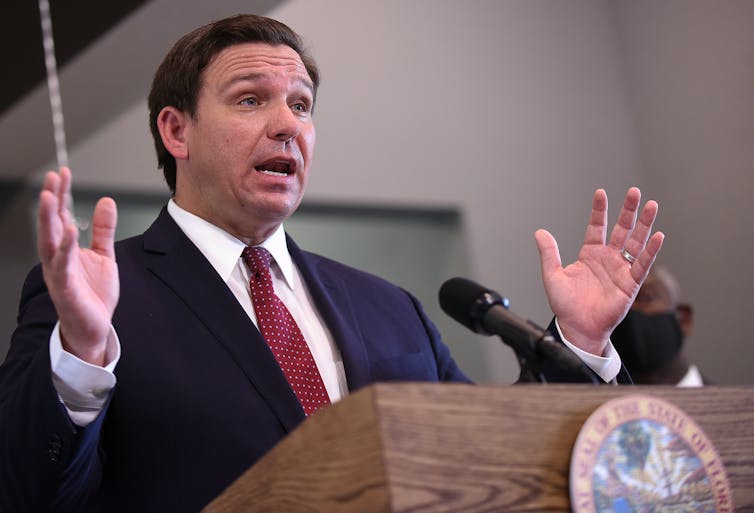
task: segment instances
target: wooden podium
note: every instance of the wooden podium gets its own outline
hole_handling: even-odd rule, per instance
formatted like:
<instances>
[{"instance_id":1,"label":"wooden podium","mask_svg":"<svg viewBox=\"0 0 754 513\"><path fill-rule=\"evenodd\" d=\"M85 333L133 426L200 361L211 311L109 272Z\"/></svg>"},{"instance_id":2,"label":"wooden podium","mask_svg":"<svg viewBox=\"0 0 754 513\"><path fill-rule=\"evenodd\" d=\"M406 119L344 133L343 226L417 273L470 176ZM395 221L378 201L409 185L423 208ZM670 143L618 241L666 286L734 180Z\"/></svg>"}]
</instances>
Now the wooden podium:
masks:
<instances>
[{"instance_id":1,"label":"wooden podium","mask_svg":"<svg viewBox=\"0 0 754 513\"><path fill-rule=\"evenodd\" d=\"M204 509L202 513L380 513L569 512L569 462L578 431L590 414L607 400L633 393L647 394L668 400L695 420L715 446L728 472L737 512L754 512L754 387L710 387L691 389L640 386L540 385L493 386L450 384L378 384L360 391L316 414L292 433Z\"/></svg>"}]
</instances>

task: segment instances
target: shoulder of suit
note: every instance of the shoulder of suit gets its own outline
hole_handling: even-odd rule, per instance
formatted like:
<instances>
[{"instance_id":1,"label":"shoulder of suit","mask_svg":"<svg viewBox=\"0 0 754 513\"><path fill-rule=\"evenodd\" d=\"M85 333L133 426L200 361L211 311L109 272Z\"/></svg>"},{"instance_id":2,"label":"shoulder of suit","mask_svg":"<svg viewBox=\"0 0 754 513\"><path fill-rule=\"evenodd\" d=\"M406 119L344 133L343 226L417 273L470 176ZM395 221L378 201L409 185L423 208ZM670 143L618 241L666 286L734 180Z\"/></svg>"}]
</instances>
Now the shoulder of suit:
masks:
<instances>
[{"instance_id":1,"label":"shoulder of suit","mask_svg":"<svg viewBox=\"0 0 754 513\"><path fill-rule=\"evenodd\" d=\"M385 289L392 289L393 292L398 292L405 293L405 291L397 285L384 278L372 273L352 266L322 255L302 250L301 253L309 262L313 264L322 272L330 273L339 275L343 280Z\"/></svg>"}]
</instances>

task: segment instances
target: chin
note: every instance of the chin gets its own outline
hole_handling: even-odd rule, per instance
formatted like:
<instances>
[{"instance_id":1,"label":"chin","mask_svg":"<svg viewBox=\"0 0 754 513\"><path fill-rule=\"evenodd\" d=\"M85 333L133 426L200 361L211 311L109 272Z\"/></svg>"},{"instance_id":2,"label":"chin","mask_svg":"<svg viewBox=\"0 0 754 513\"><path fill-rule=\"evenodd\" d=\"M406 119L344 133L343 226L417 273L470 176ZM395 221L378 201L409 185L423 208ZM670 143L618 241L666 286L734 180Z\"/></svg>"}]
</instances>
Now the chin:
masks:
<instances>
[{"instance_id":1,"label":"chin","mask_svg":"<svg viewBox=\"0 0 754 513\"><path fill-rule=\"evenodd\" d=\"M261 219L265 219L269 222L277 223L279 224L283 222L293 214L298 206L298 203L290 203L282 204L278 203L274 205L267 205L256 209L257 217Z\"/></svg>"}]
</instances>

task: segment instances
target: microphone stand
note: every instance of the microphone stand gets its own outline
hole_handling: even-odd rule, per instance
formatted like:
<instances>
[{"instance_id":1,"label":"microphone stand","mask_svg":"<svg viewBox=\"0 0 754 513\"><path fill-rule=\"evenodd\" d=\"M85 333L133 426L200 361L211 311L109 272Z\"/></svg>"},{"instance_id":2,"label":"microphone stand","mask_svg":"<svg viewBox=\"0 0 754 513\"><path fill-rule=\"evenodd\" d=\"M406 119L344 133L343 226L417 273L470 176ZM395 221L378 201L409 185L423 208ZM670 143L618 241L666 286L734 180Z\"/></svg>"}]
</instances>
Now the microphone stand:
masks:
<instances>
[{"instance_id":1,"label":"microphone stand","mask_svg":"<svg viewBox=\"0 0 754 513\"><path fill-rule=\"evenodd\" d=\"M548 383L541 369L542 359L536 352L537 346L541 339L537 340L526 330L508 323L495 323L494 331L504 343L513 349L521 369L520 375L517 382L536 383ZM470 310L470 318L474 331L488 335L492 334L485 325L485 321L490 322L490 318L484 316L493 305L500 305L507 309L510 303L508 299L492 291L484 291L474 302ZM548 338L555 343L551 336L539 328L544 334L542 338ZM535 326L530 320L526 322Z\"/></svg>"},{"instance_id":2,"label":"microphone stand","mask_svg":"<svg viewBox=\"0 0 754 513\"><path fill-rule=\"evenodd\" d=\"M536 347L537 342L530 337L529 344L514 344L507 340L501 334L500 339L513 349L520 366L520 374L516 383L540 383L544 384L548 382L541 369L542 365L542 361L541 357L531 350L531 347Z\"/></svg>"}]
</instances>

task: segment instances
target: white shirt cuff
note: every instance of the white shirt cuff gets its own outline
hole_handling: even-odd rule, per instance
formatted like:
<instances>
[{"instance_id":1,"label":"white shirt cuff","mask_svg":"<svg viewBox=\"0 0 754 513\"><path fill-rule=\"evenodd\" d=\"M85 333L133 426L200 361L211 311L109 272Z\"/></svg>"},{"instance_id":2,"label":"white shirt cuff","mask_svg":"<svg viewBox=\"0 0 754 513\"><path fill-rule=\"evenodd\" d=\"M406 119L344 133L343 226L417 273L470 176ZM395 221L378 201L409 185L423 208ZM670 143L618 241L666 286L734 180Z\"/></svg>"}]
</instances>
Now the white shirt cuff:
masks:
<instances>
[{"instance_id":1,"label":"white shirt cuff","mask_svg":"<svg viewBox=\"0 0 754 513\"><path fill-rule=\"evenodd\" d=\"M606 382L610 382L614 380L620 371L622 365L620 357L609 338L608 343L603 356L598 356L582 350L568 341L563 335L556 317L555 324L561 339L568 348L575 353L578 358L598 375Z\"/></svg>"},{"instance_id":2,"label":"white shirt cuff","mask_svg":"<svg viewBox=\"0 0 754 513\"><path fill-rule=\"evenodd\" d=\"M68 352L63 349L59 329L59 323L57 323L50 337L50 357L53 383L61 400L65 406L72 421L78 426L85 427L95 419L104 405L110 392L116 384L116 378L113 372L120 357L120 345L115 329L111 325L106 344L106 365L102 367L88 363Z\"/></svg>"}]
</instances>

